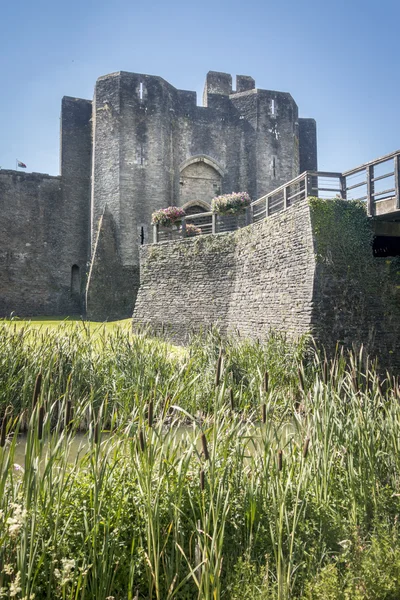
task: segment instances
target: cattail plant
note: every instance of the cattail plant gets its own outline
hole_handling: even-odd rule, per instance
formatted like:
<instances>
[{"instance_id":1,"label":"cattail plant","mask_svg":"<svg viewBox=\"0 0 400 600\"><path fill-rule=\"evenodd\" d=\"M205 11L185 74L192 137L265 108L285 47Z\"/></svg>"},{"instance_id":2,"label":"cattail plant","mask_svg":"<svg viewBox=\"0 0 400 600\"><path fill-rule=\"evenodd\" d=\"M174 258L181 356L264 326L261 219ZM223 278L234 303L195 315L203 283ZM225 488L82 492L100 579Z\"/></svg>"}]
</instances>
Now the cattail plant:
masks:
<instances>
[{"instance_id":1,"label":"cattail plant","mask_svg":"<svg viewBox=\"0 0 400 600\"><path fill-rule=\"evenodd\" d=\"M263 403L262 406L262 423L265 424L266 424L267 418L267 407L265 403Z\"/></svg>"},{"instance_id":2,"label":"cattail plant","mask_svg":"<svg viewBox=\"0 0 400 600\"><path fill-rule=\"evenodd\" d=\"M234 410L234 395L233 390L231 387L229 390L230 405L232 413Z\"/></svg>"},{"instance_id":3,"label":"cattail plant","mask_svg":"<svg viewBox=\"0 0 400 600\"><path fill-rule=\"evenodd\" d=\"M43 405L39 406L38 415L37 436L38 440L42 440L43 434L43 428L45 412L45 409Z\"/></svg>"},{"instance_id":4,"label":"cattail plant","mask_svg":"<svg viewBox=\"0 0 400 600\"><path fill-rule=\"evenodd\" d=\"M278 471L281 472L283 468L283 452L280 448L278 451Z\"/></svg>"},{"instance_id":5,"label":"cattail plant","mask_svg":"<svg viewBox=\"0 0 400 600\"><path fill-rule=\"evenodd\" d=\"M42 382L42 374L43 373L39 372L36 378L32 400L32 411L33 411L37 403L40 394Z\"/></svg>"},{"instance_id":6,"label":"cattail plant","mask_svg":"<svg viewBox=\"0 0 400 600\"><path fill-rule=\"evenodd\" d=\"M94 428L93 439L95 444L98 445L100 441L101 426L100 421L100 417L96 422L94 426Z\"/></svg>"},{"instance_id":7,"label":"cattail plant","mask_svg":"<svg viewBox=\"0 0 400 600\"><path fill-rule=\"evenodd\" d=\"M222 348L219 353L219 357L218 358L216 371L215 380L215 386L218 387L220 383L220 382L222 367L223 353Z\"/></svg>"},{"instance_id":8,"label":"cattail plant","mask_svg":"<svg viewBox=\"0 0 400 600\"><path fill-rule=\"evenodd\" d=\"M140 429L139 432L139 443L141 451L144 452L145 450L145 439L144 434L142 429Z\"/></svg>"},{"instance_id":9,"label":"cattail plant","mask_svg":"<svg viewBox=\"0 0 400 600\"><path fill-rule=\"evenodd\" d=\"M365 551L362 565L343 553L338 558L338 573L342 573L346 560L346 577L335 577L339 596L351 596L355 580L367 597L400 597L400 586L392 575L386 590L367 589L373 578L373 558L378 555L377 575L386 556L398 557L397 523L400 462L400 396L398 379L389 373L382 392L376 363L370 362L368 369L339 350L332 361L310 349L303 367L304 355L293 342L286 346L276 334L260 346L245 339L224 344L224 363L235 371L215 384L215 348L221 348L221 339L215 333L193 341L189 349L175 348L145 336L93 333L92 325L86 324L84 336L70 324L52 335L40 334L31 327L18 336L0 322L0 380L1 416L9 404L30 414L33 382L39 370L43 377L26 437L14 435L19 426L7 412L0 425L0 558L15 571L9 576L0 565L0 586L8 598L18 585L20 598L45 597L54 600L119 597L123 588L127 598L143 597L159 600L177 600L182 597L222 599L234 589L237 598L243 585L242 597L313 598L315 580L321 590L321 570L327 563L334 539L352 540L355 530ZM82 424L92 432L88 452L86 436L72 436L73 425ZM242 578L243 566L238 557L249 557L251 563L250 583ZM252 559L268 554L267 575ZM94 447L111 419L111 434ZM63 562L67 564L67 583L60 586ZM165 398L162 419L158 419L158 398ZM357 376L361 393L355 391L353 371ZM274 393L273 411L265 393ZM384 537L375 523L385 523ZM61 397L63 414L55 414ZM50 427L58 416L61 426ZM230 385L226 395L223 379Z\"/></svg>"},{"instance_id":10,"label":"cattail plant","mask_svg":"<svg viewBox=\"0 0 400 600\"><path fill-rule=\"evenodd\" d=\"M202 432L201 437L202 448L205 460L207 460L207 462L210 458L207 444L207 440L205 434L203 433Z\"/></svg>"},{"instance_id":11,"label":"cattail plant","mask_svg":"<svg viewBox=\"0 0 400 600\"><path fill-rule=\"evenodd\" d=\"M73 419L73 411L72 402L73 401L69 400L66 402L65 413L64 426L67 431L70 427Z\"/></svg>"},{"instance_id":12,"label":"cattail plant","mask_svg":"<svg viewBox=\"0 0 400 600\"><path fill-rule=\"evenodd\" d=\"M263 389L264 393L268 393L269 387L269 376L268 371L265 371L264 375L263 384Z\"/></svg>"}]
</instances>

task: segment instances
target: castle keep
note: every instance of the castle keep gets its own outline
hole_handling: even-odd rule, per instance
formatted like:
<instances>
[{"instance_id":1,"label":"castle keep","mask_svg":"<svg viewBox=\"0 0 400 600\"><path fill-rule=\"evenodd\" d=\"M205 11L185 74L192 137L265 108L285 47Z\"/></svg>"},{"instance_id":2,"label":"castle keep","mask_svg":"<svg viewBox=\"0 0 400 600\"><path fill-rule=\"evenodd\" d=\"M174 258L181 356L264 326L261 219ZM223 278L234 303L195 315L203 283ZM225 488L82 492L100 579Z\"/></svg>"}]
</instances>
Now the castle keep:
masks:
<instances>
[{"instance_id":1,"label":"castle keep","mask_svg":"<svg viewBox=\"0 0 400 600\"><path fill-rule=\"evenodd\" d=\"M152 211L171 205L183 206L188 213L207 211L212 198L221 193L247 190L254 200L305 171L317 169L316 130L315 120L298 118L298 107L289 93L257 89L251 76L237 76L234 91L231 76L224 73L208 72L201 106L196 106L196 92L178 90L160 77L126 72L118 72L98 78L93 101L64 97L62 101L60 176L0 170L0 316L7 316L13 311L20 316L86 314L90 318L99 320L131 317L139 285L139 246L150 241L150 225Z\"/></svg>"}]
</instances>

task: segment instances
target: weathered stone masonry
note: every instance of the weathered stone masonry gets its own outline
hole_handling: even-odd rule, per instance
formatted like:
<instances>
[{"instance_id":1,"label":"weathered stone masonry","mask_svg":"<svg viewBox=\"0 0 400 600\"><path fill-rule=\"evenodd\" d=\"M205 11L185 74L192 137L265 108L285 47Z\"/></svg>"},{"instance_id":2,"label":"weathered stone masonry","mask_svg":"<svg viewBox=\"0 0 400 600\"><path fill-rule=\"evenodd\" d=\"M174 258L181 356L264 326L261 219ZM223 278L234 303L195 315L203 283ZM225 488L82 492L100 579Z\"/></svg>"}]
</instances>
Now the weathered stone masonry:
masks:
<instances>
[{"instance_id":1,"label":"weathered stone masonry","mask_svg":"<svg viewBox=\"0 0 400 600\"><path fill-rule=\"evenodd\" d=\"M399 259L384 260L373 258L371 244L372 230L362 206L344 201L310 201L305 200L276 215L232 233L207 236L146 246L141 249L141 284L134 312L133 325L147 325L156 330L163 330L180 343L184 343L191 332L217 324L223 333L237 332L242 336L263 340L270 330L280 331L295 337L310 332L332 353L338 342L347 347L363 344L369 353L379 356L384 367L400 368L400 306L398 301Z\"/></svg>"},{"instance_id":2,"label":"weathered stone masonry","mask_svg":"<svg viewBox=\"0 0 400 600\"><path fill-rule=\"evenodd\" d=\"M158 329L165 327L176 340L184 342L192 331L218 324L222 332L239 332L242 336L265 338L271 328L297 335L308 331L312 312L313 284L313 274L315 267L312 232L307 203L300 203L284 212L232 233L207 236L143 247L141 251L141 284L134 313L134 323L148 324Z\"/></svg>"},{"instance_id":3,"label":"weathered stone masonry","mask_svg":"<svg viewBox=\"0 0 400 600\"><path fill-rule=\"evenodd\" d=\"M299 119L297 105L289 93L257 89L251 77L238 75L234 91L231 74L208 72L202 106L197 106L195 92L177 89L160 77L136 73L118 72L98 78L93 101L65 97L62 102L61 125L61 176L57 178L20 172L0 172L0 203L6 213L2 227L8 231L0 239L0 250L5 266L0 276L4 284L0 291L0 316L6 316L13 311L21 315L86 313L88 318L100 320L131 316L139 284L139 247L141 240L149 242L152 211L171 205L185 206L191 213L207 210L213 196L232 191L247 191L255 199L298 175L301 170L317 168L315 120ZM41 244L47 244L46 252L30 242L30 235L41 231ZM34 210L36 197L45 210ZM45 189L53 189L51 200Z\"/></svg>"},{"instance_id":4,"label":"weathered stone masonry","mask_svg":"<svg viewBox=\"0 0 400 600\"><path fill-rule=\"evenodd\" d=\"M91 101L65 97L62 102L61 129L61 176L53 177L45 174L0 170L0 316L9 316L12 312L19 316L82 314L87 265L89 258L90 211L91 120Z\"/></svg>"},{"instance_id":5,"label":"weathered stone masonry","mask_svg":"<svg viewBox=\"0 0 400 600\"><path fill-rule=\"evenodd\" d=\"M1 242L0 253L0 316L12 313L24 315L66 314L71 310L70 293L71 264L65 264L63 253L63 239L60 230L60 209L62 213L62 185L60 177L52 177L39 174L20 174L13 171L2 171L0 179L0 238Z\"/></svg>"}]
</instances>

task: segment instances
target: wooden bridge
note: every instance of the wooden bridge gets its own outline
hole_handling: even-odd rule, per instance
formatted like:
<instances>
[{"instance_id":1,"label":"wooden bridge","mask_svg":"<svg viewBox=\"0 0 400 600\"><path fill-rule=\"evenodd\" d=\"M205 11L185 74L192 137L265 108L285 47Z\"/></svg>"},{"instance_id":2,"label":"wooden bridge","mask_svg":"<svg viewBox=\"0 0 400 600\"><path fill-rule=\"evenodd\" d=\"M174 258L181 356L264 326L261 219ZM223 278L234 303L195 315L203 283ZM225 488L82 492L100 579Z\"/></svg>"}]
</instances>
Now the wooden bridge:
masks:
<instances>
[{"instance_id":1,"label":"wooden bridge","mask_svg":"<svg viewBox=\"0 0 400 600\"><path fill-rule=\"evenodd\" d=\"M239 228L284 210L293 204L310 196L314 196L326 199L338 198L365 202L368 216L385 221L393 221L400 220L400 150L369 162L343 173L306 171L294 179L256 200L246 209L246 213L238 216L228 215L220 215L210 212L205 212L187 216L183 218L180 230L164 230L153 224L153 243L169 240L186 236L186 225L190 223L199 228L203 234L218 233L233 231Z\"/></svg>"}]
</instances>

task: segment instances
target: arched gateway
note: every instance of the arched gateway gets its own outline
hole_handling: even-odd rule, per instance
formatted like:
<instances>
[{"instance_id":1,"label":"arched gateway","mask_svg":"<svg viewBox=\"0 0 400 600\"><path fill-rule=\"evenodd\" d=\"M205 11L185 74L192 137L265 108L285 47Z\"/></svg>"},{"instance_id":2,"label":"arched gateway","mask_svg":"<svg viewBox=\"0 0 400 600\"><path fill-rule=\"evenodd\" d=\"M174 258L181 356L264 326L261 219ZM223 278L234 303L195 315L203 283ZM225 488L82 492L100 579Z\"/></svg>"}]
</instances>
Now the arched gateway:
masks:
<instances>
[{"instance_id":1,"label":"arched gateway","mask_svg":"<svg viewBox=\"0 0 400 600\"><path fill-rule=\"evenodd\" d=\"M192 157L182 164L180 170L180 205L184 207L188 214L198 212L204 212L209 210L212 198L213 198L221 193L221 185L223 174L223 170L212 158L202 155Z\"/></svg>"}]
</instances>

